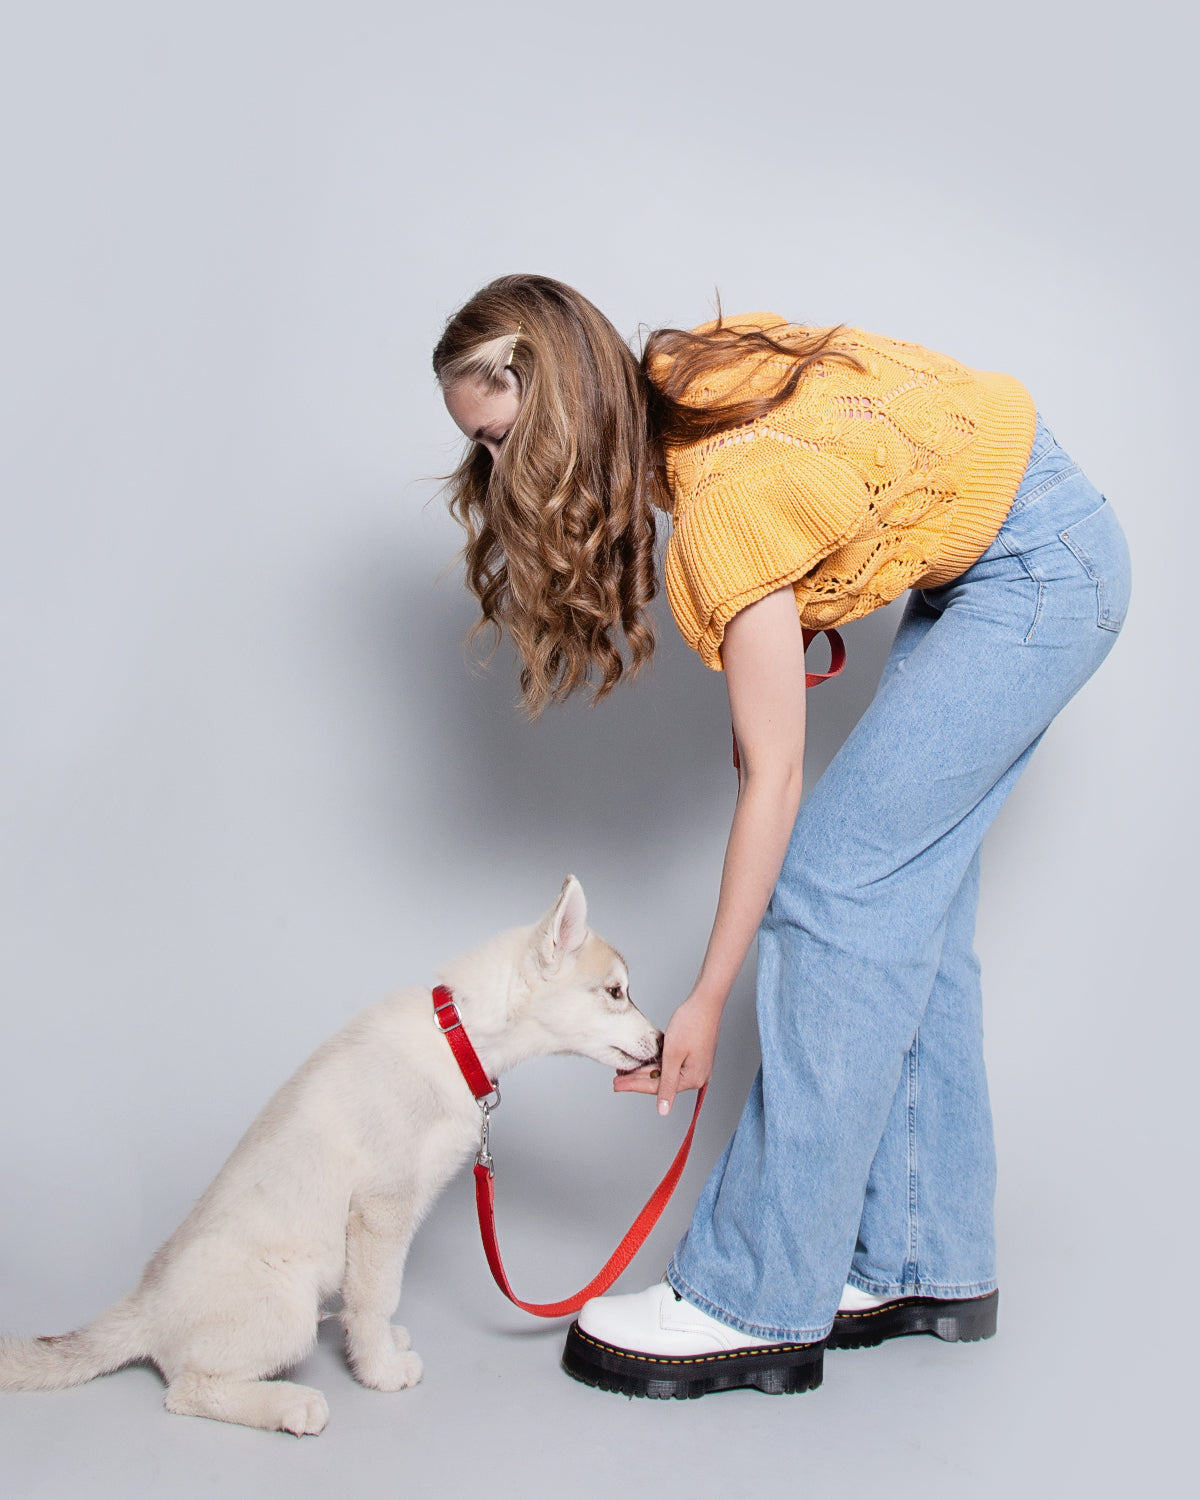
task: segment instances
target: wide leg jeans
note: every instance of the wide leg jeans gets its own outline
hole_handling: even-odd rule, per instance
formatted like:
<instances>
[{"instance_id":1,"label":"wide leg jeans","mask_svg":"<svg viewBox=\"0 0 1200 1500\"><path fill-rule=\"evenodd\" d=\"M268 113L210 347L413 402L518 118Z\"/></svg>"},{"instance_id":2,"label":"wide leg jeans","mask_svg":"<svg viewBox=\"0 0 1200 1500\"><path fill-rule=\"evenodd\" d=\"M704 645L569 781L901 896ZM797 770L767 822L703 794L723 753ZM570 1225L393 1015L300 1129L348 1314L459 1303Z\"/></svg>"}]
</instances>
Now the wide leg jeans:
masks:
<instances>
[{"instance_id":1,"label":"wide leg jeans","mask_svg":"<svg viewBox=\"0 0 1200 1500\"><path fill-rule=\"evenodd\" d=\"M1111 508L1039 421L1029 466L995 542L964 575L944 587L912 593L876 696L801 809L759 937L756 1000L762 1062L735 1134L713 1170L667 1273L677 1292L721 1321L758 1336L810 1342L827 1336L845 1280L874 1293L952 1298L981 1295L996 1287L992 1214L995 1166L983 1049L980 974L973 944L981 840L1049 724L1104 659L1122 625L1129 592L1129 554Z\"/></svg>"}]
</instances>

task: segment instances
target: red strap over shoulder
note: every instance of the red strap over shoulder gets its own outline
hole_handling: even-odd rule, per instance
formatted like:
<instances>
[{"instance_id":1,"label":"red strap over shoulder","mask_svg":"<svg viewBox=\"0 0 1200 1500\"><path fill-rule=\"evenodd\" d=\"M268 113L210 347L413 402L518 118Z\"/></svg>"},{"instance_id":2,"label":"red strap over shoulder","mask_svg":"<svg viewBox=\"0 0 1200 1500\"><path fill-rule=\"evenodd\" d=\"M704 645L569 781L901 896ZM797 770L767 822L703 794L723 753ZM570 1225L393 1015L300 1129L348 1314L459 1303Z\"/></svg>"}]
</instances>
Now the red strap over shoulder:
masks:
<instances>
[{"instance_id":1,"label":"red strap over shoulder","mask_svg":"<svg viewBox=\"0 0 1200 1500\"><path fill-rule=\"evenodd\" d=\"M805 629L802 634L805 651L819 633L827 636L830 648L830 665L825 673L806 673L806 687L813 687L840 674L846 662L846 652L844 643L838 631L834 629L815 631Z\"/></svg>"}]
</instances>

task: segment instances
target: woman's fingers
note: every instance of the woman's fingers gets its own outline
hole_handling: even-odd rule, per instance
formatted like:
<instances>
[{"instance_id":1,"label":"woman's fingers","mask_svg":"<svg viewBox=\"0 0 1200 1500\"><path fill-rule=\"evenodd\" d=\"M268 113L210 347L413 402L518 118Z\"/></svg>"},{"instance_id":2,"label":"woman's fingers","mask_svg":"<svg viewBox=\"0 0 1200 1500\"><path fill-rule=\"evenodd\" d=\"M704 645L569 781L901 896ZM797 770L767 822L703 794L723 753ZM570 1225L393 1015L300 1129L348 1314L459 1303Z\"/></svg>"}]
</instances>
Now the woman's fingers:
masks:
<instances>
[{"instance_id":1,"label":"woman's fingers","mask_svg":"<svg viewBox=\"0 0 1200 1500\"><path fill-rule=\"evenodd\" d=\"M618 1074L613 1081L613 1087L615 1092L637 1092L645 1094L656 1094L661 1071L658 1063L649 1063L635 1070Z\"/></svg>"},{"instance_id":2,"label":"woman's fingers","mask_svg":"<svg viewBox=\"0 0 1200 1500\"><path fill-rule=\"evenodd\" d=\"M672 1044L669 1029L664 1043L660 1077L657 1089L658 1102L657 1107L660 1116L666 1116L670 1111L676 1095L680 1088L687 1055L683 1048Z\"/></svg>"}]
</instances>

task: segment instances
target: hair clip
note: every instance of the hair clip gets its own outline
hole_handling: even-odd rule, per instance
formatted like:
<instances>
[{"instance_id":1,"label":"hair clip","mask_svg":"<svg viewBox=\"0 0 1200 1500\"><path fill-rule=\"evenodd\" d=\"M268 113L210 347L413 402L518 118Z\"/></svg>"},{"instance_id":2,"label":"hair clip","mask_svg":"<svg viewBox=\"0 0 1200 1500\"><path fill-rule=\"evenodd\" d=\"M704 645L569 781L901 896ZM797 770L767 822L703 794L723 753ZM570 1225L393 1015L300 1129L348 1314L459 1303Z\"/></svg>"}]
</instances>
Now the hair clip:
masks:
<instances>
[{"instance_id":1,"label":"hair clip","mask_svg":"<svg viewBox=\"0 0 1200 1500\"><path fill-rule=\"evenodd\" d=\"M522 324L518 323L516 332L513 337L512 345L505 366L506 369L511 366L515 352L516 347L522 328Z\"/></svg>"}]
</instances>

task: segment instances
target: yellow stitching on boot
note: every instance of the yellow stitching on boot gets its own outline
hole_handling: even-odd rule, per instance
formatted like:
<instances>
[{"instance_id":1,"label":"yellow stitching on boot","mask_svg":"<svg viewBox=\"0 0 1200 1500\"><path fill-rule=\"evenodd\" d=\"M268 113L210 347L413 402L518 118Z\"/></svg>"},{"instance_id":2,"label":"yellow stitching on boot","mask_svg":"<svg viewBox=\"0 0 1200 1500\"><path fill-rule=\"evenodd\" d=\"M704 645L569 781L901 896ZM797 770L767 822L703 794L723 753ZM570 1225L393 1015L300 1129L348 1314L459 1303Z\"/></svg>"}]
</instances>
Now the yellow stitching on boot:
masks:
<instances>
[{"instance_id":1,"label":"yellow stitching on boot","mask_svg":"<svg viewBox=\"0 0 1200 1500\"><path fill-rule=\"evenodd\" d=\"M598 1349L613 1353L623 1358L646 1362L680 1365L734 1359L757 1354L784 1353L819 1348L822 1341L811 1343L799 1343L758 1346L742 1350L725 1351L714 1355L685 1357L652 1356L627 1350L595 1340L577 1327L574 1331L579 1338Z\"/></svg>"},{"instance_id":2,"label":"yellow stitching on boot","mask_svg":"<svg viewBox=\"0 0 1200 1500\"><path fill-rule=\"evenodd\" d=\"M868 1318L887 1313L903 1303L918 1302L936 1302L944 1300L948 1306L958 1306L967 1301L983 1301L994 1294L986 1293L975 1298L955 1299L941 1299L916 1297L900 1298L873 1309L849 1312L838 1311L834 1321Z\"/></svg>"}]
</instances>

